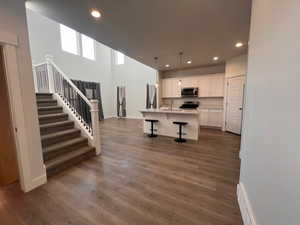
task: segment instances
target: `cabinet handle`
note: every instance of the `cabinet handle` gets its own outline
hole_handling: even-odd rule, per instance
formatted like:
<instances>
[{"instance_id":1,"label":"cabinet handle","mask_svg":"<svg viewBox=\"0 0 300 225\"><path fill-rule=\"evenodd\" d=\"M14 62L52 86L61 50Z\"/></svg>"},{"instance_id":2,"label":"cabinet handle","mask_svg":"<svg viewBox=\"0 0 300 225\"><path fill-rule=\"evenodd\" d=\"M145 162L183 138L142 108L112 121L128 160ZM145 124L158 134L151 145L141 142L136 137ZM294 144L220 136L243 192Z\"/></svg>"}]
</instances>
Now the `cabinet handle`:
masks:
<instances>
[{"instance_id":1,"label":"cabinet handle","mask_svg":"<svg viewBox=\"0 0 300 225\"><path fill-rule=\"evenodd\" d=\"M243 110L244 109L240 107L239 110Z\"/></svg>"}]
</instances>

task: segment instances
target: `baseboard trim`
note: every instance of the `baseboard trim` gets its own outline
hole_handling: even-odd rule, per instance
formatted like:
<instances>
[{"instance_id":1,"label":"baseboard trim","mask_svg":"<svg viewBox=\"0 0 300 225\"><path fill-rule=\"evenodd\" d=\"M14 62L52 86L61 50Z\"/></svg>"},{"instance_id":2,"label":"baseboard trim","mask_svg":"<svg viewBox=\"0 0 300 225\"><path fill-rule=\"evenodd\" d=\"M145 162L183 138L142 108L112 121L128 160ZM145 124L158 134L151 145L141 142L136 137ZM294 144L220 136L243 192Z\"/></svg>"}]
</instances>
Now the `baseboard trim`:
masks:
<instances>
[{"instance_id":1,"label":"baseboard trim","mask_svg":"<svg viewBox=\"0 0 300 225\"><path fill-rule=\"evenodd\" d=\"M135 119L142 120L144 118L142 117L137 117L129 116L124 117L127 119Z\"/></svg>"},{"instance_id":2,"label":"baseboard trim","mask_svg":"<svg viewBox=\"0 0 300 225\"><path fill-rule=\"evenodd\" d=\"M115 115L112 115L104 117L104 121L106 119L116 118L116 116Z\"/></svg>"},{"instance_id":3,"label":"baseboard trim","mask_svg":"<svg viewBox=\"0 0 300 225\"><path fill-rule=\"evenodd\" d=\"M237 196L240 209L244 225L258 225L256 222L255 217L253 212L252 207L249 200L245 187L241 181L237 186Z\"/></svg>"},{"instance_id":4,"label":"baseboard trim","mask_svg":"<svg viewBox=\"0 0 300 225\"><path fill-rule=\"evenodd\" d=\"M31 185L30 183L30 187L26 188L27 189L23 191L26 192L28 192L46 183L47 183L47 177L46 173L42 175L33 179L32 180Z\"/></svg>"},{"instance_id":5,"label":"baseboard trim","mask_svg":"<svg viewBox=\"0 0 300 225\"><path fill-rule=\"evenodd\" d=\"M105 119L109 119L113 118L122 119L136 119L141 120L144 118L142 117L135 117L131 116L121 117L113 116L109 116L104 118Z\"/></svg>"}]
</instances>

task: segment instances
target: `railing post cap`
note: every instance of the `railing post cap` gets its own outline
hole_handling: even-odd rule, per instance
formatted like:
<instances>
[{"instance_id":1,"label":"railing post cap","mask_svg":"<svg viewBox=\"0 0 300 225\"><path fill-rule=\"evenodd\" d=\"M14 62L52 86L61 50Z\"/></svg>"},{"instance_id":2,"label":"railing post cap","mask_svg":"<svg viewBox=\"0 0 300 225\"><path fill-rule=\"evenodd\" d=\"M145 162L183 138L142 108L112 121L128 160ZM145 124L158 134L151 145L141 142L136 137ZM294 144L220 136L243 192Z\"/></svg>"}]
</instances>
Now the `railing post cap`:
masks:
<instances>
[{"instance_id":1,"label":"railing post cap","mask_svg":"<svg viewBox=\"0 0 300 225\"><path fill-rule=\"evenodd\" d=\"M45 59L48 61L53 61L53 57L54 58L52 55L48 54L46 56L45 54Z\"/></svg>"}]
</instances>

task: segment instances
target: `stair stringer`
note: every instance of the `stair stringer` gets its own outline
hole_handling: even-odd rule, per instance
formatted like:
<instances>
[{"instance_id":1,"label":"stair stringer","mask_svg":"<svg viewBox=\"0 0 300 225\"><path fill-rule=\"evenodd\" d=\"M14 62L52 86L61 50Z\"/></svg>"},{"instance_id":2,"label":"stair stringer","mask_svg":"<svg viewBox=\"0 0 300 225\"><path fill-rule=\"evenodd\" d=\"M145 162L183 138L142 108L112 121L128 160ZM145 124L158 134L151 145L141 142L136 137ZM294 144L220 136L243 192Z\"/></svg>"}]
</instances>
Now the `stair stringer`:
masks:
<instances>
[{"instance_id":1,"label":"stair stringer","mask_svg":"<svg viewBox=\"0 0 300 225\"><path fill-rule=\"evenodd\" d=\"M53 99L57 100L57 104L63 108L63 112L68 114L70 120L74 122L74 126L79 129L81 130L81 132L82 136L86 137L90 146L94 146L93 136L92 136L84 126L81 121L80 121L69 107L68 107L60 96L59 94L55 93L53 95Z\"/></svg>"}]
</instances>

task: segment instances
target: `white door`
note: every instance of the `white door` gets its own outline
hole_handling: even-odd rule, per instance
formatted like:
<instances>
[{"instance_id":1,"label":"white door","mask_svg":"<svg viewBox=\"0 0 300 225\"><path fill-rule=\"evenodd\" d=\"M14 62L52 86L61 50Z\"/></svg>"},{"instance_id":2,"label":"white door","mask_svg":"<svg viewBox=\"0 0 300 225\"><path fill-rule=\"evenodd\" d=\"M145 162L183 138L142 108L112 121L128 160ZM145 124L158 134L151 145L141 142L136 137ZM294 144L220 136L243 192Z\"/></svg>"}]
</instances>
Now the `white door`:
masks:
<instances>
[{"instance_id":1,"label":"white door","mask_svg":"<svg viewBox=\"0 0 300 225\"><path fill-rule=\"evenodd\" d=\"M226 122L226 130L237 134L241 134L242 115L243 111L244 80L244 76L240 77L237 77L228 79L227 87L227 91Z\"/></svg>"}]
</instances>

